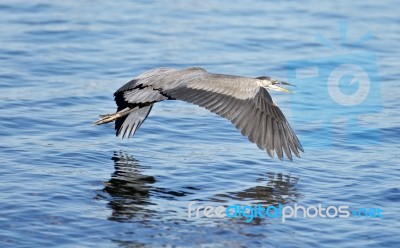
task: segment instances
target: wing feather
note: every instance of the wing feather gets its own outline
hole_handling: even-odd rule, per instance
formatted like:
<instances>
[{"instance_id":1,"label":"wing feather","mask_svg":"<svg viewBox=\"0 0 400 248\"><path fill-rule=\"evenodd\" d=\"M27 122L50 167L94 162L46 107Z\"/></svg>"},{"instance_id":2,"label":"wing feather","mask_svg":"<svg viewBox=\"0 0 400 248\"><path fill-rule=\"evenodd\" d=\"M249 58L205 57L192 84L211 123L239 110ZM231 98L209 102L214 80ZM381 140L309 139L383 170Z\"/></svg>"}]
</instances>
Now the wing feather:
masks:
<instances>
[{"instance_id":1,"label":"wing feather","mask_svg":"<svg viewBox=\"0 0 400 248\"><path fill-rule=\"evenodd\" d=\"M266 146L265 139L263 138L267 136L266 122L265 119L266 119L265 112L264 114L261 110L260 112L259 119L259 125L258 130L259 128L259 133L257 136L256 144L260 149L264 149Z\"/></svg>"},{"instance_id":2,"label":"wing feather","mask_svg":"<svg viewBox=\"0 0 400 248\"><path fill-rule=\"evenodd\" d=\"M116 135L123 138L128 138L134 136L137 130L140 126L145 120L150 112L152 108L153 104L152 104L142 107L136 107L136 109L126 116L123 117L119 119L115 122Z\"/></svg>"},{"instance_id":3,"label":"wing feather","mask_svg":"<svg viewBox=\"0 0 400 248\"><path fill-rule=\"evenodd\" d=\"M259 128L262 116L262 112L261 114L259 110L260 109L254 108L254 118L252 119L253 125L250 131L248 136L250 141L257 144L257 146L261 149L262 149L262 145L261 143L257 143L258 137L258 135L262 134L263 130L260 130ZM250 118L249 120L251 120Z\"/></svg>"},{"instance_id":4,"label":"wing feather","mask_svg":"<svg viewBox=\"0 0 400 248\"><path fill-rule=\"evenodd\" d=\"M281 142L280 131L279 129L276 121L273 121L272 124L273 124L274 136L273 135L274 143L274 148L277 155L279 159L282 159L283 156L282 151Z\"/></svg>"},{"instance_id":5,"label":"wing feather","mask_svg":"<svg viewBox=\"0 0 400 248\"><path fill-rule=\"evenodd\" d=\"M267 151L270 157L274 157L274 130L272 125L272 119L268 117L266 119L267 130L267 134L264 138L266 141L266 145Z\"/></svg>"},{"instance_id":6,"label":"wing feather","mask_svg":"<svg viewBox=\"0 0 400 248\"><path fill-rule=\"evenodd\" d=\"M255 108L251 108L247 113L245 118L247 118L243 121L244 123L244 127L243 125L244 136L248 137L248 138L253 144L255 141L256 140L252 138L251 133L255 127L256 122L254 121L257 113L257 111Z\"/></svg>"},{"instance_id":7,"label":"wing feather","mask_svg":"<svg viewBox=\"0 0 400 248\"><path fill-rule=\"evenodd\" d=\"M289 145L289 140L287 138L287 132L284 127L284 123L280 122L279 123L280 129L282 133L282 138L283 142L282 143L283 149L287 157L291 160L292 160L292 156Z\"/></svg>"},{"instance_id":8,"label":"wing feather","mask_svg":"<svg viewBox=\"0 0 400 248\"><path fill-rule=\"evenodd\" d=\"M236 111L241 107L241 101L239 101L234 97L228 96L226 101L220 101L215 104L210 110L211 111L224 117L225 117L230 120L233 118L227 118L228 115L230 115L237 112Z\"/></svg>"}]
</instances>

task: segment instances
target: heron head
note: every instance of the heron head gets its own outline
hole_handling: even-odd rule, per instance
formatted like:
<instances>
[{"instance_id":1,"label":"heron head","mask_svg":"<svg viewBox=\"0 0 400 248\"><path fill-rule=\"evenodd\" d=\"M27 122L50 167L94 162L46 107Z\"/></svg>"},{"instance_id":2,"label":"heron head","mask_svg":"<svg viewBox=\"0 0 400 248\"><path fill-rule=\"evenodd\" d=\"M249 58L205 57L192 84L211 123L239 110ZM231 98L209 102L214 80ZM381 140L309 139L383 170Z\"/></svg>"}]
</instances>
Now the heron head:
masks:
<instances>
[{"instance_id":1,"label":"heron head","mask_svg":"<svg viewBox=\"0 0 400 248\"><path fill-rule=\"evenodd\" d=\"M263 77L257 77L257 79L261 80L261 85L267 89L278 91L280 91L288 93L292 93L292 91L286 88L281 86L282 85L295 86L295 85L269 77L265 76L261 76Z\"/></svg>"}]
</instances>

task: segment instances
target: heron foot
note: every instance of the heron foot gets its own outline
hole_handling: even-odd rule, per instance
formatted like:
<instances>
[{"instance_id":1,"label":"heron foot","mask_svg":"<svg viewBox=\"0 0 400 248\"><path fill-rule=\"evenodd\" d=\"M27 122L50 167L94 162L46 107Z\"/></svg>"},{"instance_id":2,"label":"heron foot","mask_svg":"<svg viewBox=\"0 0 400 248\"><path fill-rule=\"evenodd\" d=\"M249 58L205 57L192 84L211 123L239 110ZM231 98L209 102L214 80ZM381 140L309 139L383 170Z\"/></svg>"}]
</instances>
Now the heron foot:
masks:
<instances>
[{"instance_id":1,"label":"heron foot","mask_svg":"<svg viewBox=\"0 0 400 248\"><path fill-rule=\"evenodd\" d=\"M94 127L96 125L99 125L111 122L116 120L121 117L126 115L127 114L131 112L131 109L128 107L124 109L113 114L109 114L99 115L100 119L93 123Z\"/></svg>"}]
</instances>

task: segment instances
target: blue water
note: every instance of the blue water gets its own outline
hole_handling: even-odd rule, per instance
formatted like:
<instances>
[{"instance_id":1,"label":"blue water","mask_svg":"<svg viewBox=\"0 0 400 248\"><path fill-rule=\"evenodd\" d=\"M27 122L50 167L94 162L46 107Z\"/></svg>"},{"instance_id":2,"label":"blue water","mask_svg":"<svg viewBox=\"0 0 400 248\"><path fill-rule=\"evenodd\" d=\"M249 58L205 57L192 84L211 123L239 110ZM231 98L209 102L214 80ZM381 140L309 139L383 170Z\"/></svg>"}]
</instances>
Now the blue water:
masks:
<instances>
[{"instance_id":1,"label":"blue water","mask_svg":"<svg viewBox=\"0 0 400 248\"><path fill-rule=\"evenodd\" d=\"M328 2L314 1L303 3L292 1L268 4L263 1L116 1L0 1L0 162L0 247L7 247L235 247L310 247L323 246L346 247L400 247L400 236L399 102L400 28L399 6L396 1ZM98 115L115 111L112 93L123 84L144 71L160 66L177 67L201 66L211 72L255 76L268 75L295 83L294 94L271 93L290 121L306 152L292 162L272 159L245 138L227 121L196 106L177 101L157 103L133 140L120 140L115 137L112 125L91 127ZM348 206L352 208L380 208L384 216L337 218L292 218L283 223L280 219L256 218L249 224L244 218L188 218L188 203L197 201L196 205L227 206L231 204L289 206L299 205ZM347 107L330 93L327 79L340 64L356 64L369 75L369 91L360 102ZM344 75L338 82L339 97L353 96L366 83L353 75Z\"/></svg>"}]
</instances>

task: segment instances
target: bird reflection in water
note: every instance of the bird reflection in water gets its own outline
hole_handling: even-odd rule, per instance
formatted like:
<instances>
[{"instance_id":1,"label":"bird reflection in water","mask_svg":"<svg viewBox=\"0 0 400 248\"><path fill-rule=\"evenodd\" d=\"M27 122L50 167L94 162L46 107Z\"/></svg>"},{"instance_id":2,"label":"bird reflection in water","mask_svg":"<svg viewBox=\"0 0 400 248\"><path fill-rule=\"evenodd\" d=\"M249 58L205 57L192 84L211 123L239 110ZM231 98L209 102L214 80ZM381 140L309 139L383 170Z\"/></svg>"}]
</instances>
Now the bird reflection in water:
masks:
<instances>
[{"instance_id":1,"label":"bird reflection in water","mask_svg":"<svg viewBox=\"0 0 400 248\"><path fill-rule=\"evenodd\" d=\"M299 178L288 175L285 175L281 173L274 173L270 172L265 175L261 175L256 182L262 183L260 185L236 192L229 192L222 194L215 195L211 200L222 202L226 202L230 205L235 204L251 206L256 206L259 204L264 207L271 206L285 205L297 202L302 196L297 186ZM257 225L266 224L262 218L254 218L250 224ZM243 219L232 219L236 222L243 222Z\"/></svg>"},{"instance_id":2,"label":"bird reflection in water","mask_svg":"<svg viewBox=\"0 0 400 248\"><path fill-rule=\"evenodd\" d=\"M297 177L293 177L289 175L284 175L281 173L276 173L268 172L266 178L264 175L257 180L260 182L266 182L266 185L252 187L241 192L232 193L231 198L237 197L238 200L247 200L254 201L260 204L267 205L290 204L288 203L296 202L301 195L297 187L297 184L299 180Z\"/></svg>"},{"instance_id":3,"label":"bird reflection in water","mask_svg":"<svg viewBox=\"0 0 400 248\"><path fill-rule=\"evenodd\" d=\"M295 177L289 175L285 175L281 173L276 173L270 172L265 175L261 175L256 181L262 185L260 185L246 189L242 191L234 192L229 192L222 194L217 194L211 199L220 202L231 202L233 201L239 204L242 202L254 204L270 205L287 204L295 202L302 196L297 186L299 179Z\"/></svg>"},{"instance_id":4,"label":"bird reflection in water","mask_svg":"<svg viewBox=\"0 0 400 248\"><path fill-rule=\"evenodd\" d=\"M193 190L194 188L188 187L188 190L174 190L167 188L153 186L157 180L152 176L142 174L146 167L139 164L139 161L133 157L123 152L114 152L112 159L114 162L115 171L112 175L110 180L105 183L105 188L101 191L107 195L101 194L97 196L100 198L105 198L109 201L108 205L112 210L112 214L109 218L111 221L124 222L130 221L134 218L143 220L152 217L157 216L157 212L155 211L157 203L150 200L150 195L151 196L157 199L162 199L176 201L178 197L183 197L190 194L189 189Z\"/></svg>"},{"instance_id":5,"label":"bird reflection in water","mask_svg":"<svg viewBox=\"0 0 400 248\"><path fill-rule=\"evenodd\" d=\"M115 171L112 175L110 180L106 182L103 191L98 196L109 201L108 206L113 210L109 220L120 222L125 222L137 220L143 220L156 217L163 218L163 216L157 216L163 213L155 211L157 202L166 200L178 203L181 202L185 209L182 208L182 212L187 212L187 201L202 201L210 203L214 202L217 205L232 203L243 204L282 205L296 202L301 195L297 187L298 178L280 173L269 173L260 175L256 182L260 185L236 192L229 192L222 194L218 194L211 196L207 199L198 199L196 196L202 188L189 186L180 188L179 190L171 188L164 188L156 186L156 179L152 176L142 174L146 167L142 166L134 157L122 152L115 152L112 158L114 162ZM175 212L174 216L179 215ZM259 222L253 222L254 225Z\"/></svg>"},{"instance_id":6,"label":"bird reflection in water","mask_svg":"<svg viewBox=\"0 0 400 248\"><path fill-rule=\"evenodd\" d=\"M113 210L112 214L109 218L110 220L122 222L130 220L133 217L140 214L144 217L152 215L152 211L145 207L146 205L150 205L149 195L151 184L155 183L156 181L154 177L141 174L141 170L143 169L135 158L121 152L115 152L112 158L114 162L115 171L112 175L110 180L106 182L103 191L104 192L108 193L111 198L108 205Z\"/></svg>"}]
</instances>

